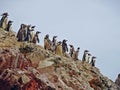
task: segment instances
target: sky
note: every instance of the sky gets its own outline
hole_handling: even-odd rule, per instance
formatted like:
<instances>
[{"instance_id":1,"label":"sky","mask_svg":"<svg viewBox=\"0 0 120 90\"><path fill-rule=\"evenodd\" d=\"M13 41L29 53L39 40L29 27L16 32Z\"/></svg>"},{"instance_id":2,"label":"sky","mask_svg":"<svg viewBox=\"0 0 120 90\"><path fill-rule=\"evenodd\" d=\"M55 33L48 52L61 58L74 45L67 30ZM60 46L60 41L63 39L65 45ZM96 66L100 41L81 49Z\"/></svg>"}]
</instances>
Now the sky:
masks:
<instances>
[{"instance_id":1,"label":"sky","mask_svg":"<svg viewBox=\"0 0 120 90\"><path fill-rule=\"evenodd\" d=\"M120 72L120 40L119 42L120 36L120 0L0 0L0 13L1 15L4 11L9 13L9 15L8 19L14 21L13 25L12 26L14 31L16 32L19 30L20 26L21 23L35 25L36 27L36 31L41 31L41 33L39 36L40 40L39 44L43 46L43 39L46 34L49 34L51 39L54 35L58 36L57 40L61 42L64 38L68 40L67 44L73 44L75 48L80 47L80 53L79 57L81 60L84 51L85 49L89 50L92 55L97 57L96 63L96 67L98 67L103 75L104 75L115 81L115 80Z\"/></svg>"}]
</instances>

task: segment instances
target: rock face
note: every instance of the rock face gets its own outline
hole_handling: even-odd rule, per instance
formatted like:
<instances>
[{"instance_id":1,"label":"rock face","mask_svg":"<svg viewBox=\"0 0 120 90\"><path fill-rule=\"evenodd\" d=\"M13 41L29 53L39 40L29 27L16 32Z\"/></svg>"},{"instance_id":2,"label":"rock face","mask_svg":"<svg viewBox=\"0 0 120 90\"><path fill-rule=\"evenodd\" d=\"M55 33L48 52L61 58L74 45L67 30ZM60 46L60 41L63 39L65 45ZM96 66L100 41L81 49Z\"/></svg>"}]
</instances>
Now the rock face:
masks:
<instances>
[{"instance_id":1,"label":"rock face","mask_svg":"<svg viewBox=\"0 0 120 90\"><path fill-rule=\"evenodd\" d=\"M118 86L119 88L120 86L120 74L118 74L118 76L115 82Z\"/></svg>"},{"instance_id":2,"label":"rock face","mask_svg":"<svg viewBox=\"0 0 120 90\"><path fill-rule=\"evenodd\" d=\"M94 67L87 63L82 64L81 60L75 62L72 58L68 57L60 56L56 55L49 51L45 50L44 50L42 46L36 45L29 43L21 42L17 42L17 40L15 36L15 33L11 32L6 32L2 29L0 29L0 90L120 90L120 88L116 85L117 83L118 85L117 80L115 85L115 83L106 77L101 74L98 68Z\"/></svg>"}]
</instances>

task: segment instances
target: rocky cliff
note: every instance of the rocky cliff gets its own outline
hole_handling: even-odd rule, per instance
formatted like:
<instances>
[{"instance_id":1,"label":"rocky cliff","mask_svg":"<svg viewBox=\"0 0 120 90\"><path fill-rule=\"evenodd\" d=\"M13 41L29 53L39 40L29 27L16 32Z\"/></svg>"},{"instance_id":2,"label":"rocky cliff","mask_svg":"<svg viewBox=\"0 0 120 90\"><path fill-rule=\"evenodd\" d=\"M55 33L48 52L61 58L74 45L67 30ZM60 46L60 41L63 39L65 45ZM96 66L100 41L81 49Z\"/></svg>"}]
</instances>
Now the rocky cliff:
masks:
<instances>
[{"instance_id":1,"label":"rocky cliff","mask_svg":"<svg viewBox=\"0 0 120 90\"><path fill-rule=\"evenodd\" d=\"M116 84L116 86L117 84L119 88L120 86L120 74L118 74L118 76L115 82Z\"/></svg>"},{"instance_id":2,"label":"rocky cliff","mask_svg":"<svg viewBox=\"0 0 120 90\"><path fill-rule=\"evenodd\" d=\"M30 43L22 42L17 42L16 35L15 33L11 32L7 32L2 29L0 29L0 90L120 90L120 88L111 80L101 74L98 68L94 67L87 63L82 64L81 60L77 61L75 61L71 58L68 56L65 57L56 55L51 52L46 50L41 46Z\"/></svg>"}]
</instances>

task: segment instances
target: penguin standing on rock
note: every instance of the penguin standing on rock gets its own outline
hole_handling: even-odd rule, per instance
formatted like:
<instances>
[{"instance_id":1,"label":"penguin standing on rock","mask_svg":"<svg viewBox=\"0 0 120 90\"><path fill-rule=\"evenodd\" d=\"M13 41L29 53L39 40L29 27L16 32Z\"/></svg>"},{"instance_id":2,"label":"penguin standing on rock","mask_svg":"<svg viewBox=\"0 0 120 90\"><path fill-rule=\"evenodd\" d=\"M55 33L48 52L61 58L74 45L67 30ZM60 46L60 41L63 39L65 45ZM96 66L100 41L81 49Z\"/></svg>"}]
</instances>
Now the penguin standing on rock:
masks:
<instances>
[{"instance_id":1,"label":"penguin standing on rock","mask_svg":"<svg viewBox=\"0 0 120 90\"><path fill-rule=\"evenodd\" d=\"M66 44L67 40L64 39L62 43L62 48L64 56L66 53L67 52L68 52L67 42Z\"/></svg>"},{"instance_id":2,"label":"penguin standing on rock","mask_svg":"<svg viewBox=\"0 0 120 90\"><path fill-rule=\"evenodd\" d=\"M56 40L57 36L53 36L52 45L51 46L52 52L55 52L56 47L57 43L57 38Z\"/></svg>"},{"instance_id":3,"label":"penguin standing on rock","mask_svg":"<svg viewBox=\"0 0 120 90\"><path fill-rule=\"evenodd\" d=\"M12 29L11 24L12 26L13 21L9 20L11 21L8 21L8 24L5 30L7 31L11 31Z\"/></svg>"},{"instance_id":4,"label":"penguin standing on rock","mask_svg":"<svg viewBox=\"0 0 120 90\"><path fill-rule=\"evenodd\" d=\"M69 45L70 47L70 56L73 57L73 53L75 52L74 47L73 45Z\"/></svg>"},{"instance_id":5,"label":"penguin standing on rock","mask_svg":"<svg viewBox=\"0 0 120 90\"><path fill-rule=\"evenodd\" d=\"M37 26L33 26L31 28L33 29Z\"/></svg>"},{"instance_id":6,"label":"penguin standing on rock","mask_svg":"<svg viewBox=\"0 0 120 90\"><path fill-rule=\"evenodd\" d=\"M49 50L51 50L51 40L49 38L49 34L47 34L44 38L44 49Z\"/></svg>"},{"instance_id":7,"label":"penguin standing on rock","mask_svg":"<svg viewBox=\"0 0 120 90\"><path fill-rule=\"evenodd\" d=\"M82 60L84 63L86 60L87 53L90 51L86 50L85 49Z\"/></svg>"},{"instance_id":8,"label":"penguin standing on rock","mask_svg":"<svg viewBox=\"0 0 120 90\"><path fill-rule=\"evenodd\" d=\"M30 31L31 35L30 42L32 42L35 32L34 34L34 30L36 26L31 26L31 33Z\"/></svg>"},{"instance_id":9,"label":"penguin standing on rock","mask_svg":"<svg viewBox=\"0 0 120 90\"><path fill-rule=\"evenodd\" d=\"M2 17L0 21L0 28L6 29L8 20L8 16L9 16L7 12L6 12L1 15Z\"/></svg>"},{"instance_id":10,"label":"penguin standing on rock","mask_svg":"<svg viewBox=\"0 0 120 90\"><path fill-rule=\"evenodd\" d=\"M22 41L22 31L24 24L21 24L20 26L20 30L19 28L16 38L17 36L18 41Z\"/></svg>"},{"instance_id":11,"label":"penguin standing on rock","mask_svg":"<svg viewBox=\"0 0 120 90\"><path fill-rule=\"evenodd\" d=\"M93 66L95 66L96 59L95 61L96 57L93 56L91 59L90 65L91 64Z\"/></svg>"},{"instance_id":12,"label":"penguin standing on rock","mask_svg":"<svg viewBox=\"0 0 120 90\"><path fill-rule=\"evenodd\" d=\"M18 41L24 41L26 37L26 31L27 25L23 24L22 25L21 23L20 28L17 34Z\"/></svg>"},{"instance_id":13,"label":"penguin standing on rock","mask_svg":"<svg viewBox=\"0 0 120 90\"><path fill-rule=\"evenodd\" d=\"M60 40L57 44L55 52L55 54L62 56L63 55L62 50L62 42Z\"/></svg>"},{"instance_id":14,"label":"penguin standing on rock","mask_svg":"<svg viewBox=\"0 0 120 90\"><path fill-rule=\"evenodd\" d=\"M75 60L78 60L79 52L80 48L78 47L76 51L74 52L73 57Z\"/></svg>"},{"instance_id":15,"label":"penguin standing on rock","mask_svg":"<svg viewBox=\"0 0 120 90\"><path fill-rule=\"evenodd\" d=\"M91 54L89 52L88 55L87 63L91 62L90 61Z\"/></svg>"},{"instance_id":16,"label":"penguin standing on rock","mask_svg":"<svg viewBox=\"0 0 120 90\"><path fill-rule=\"evenodd\" d=\"M28 41L29 42L31 38L32 37L30 31L31 33L31 28L30 30L31 25L27 25L27 31L26 36L24 40L24 41Z\"/></svg>"},{"instance_id":17,"label":"penguin standing on rock","mask_svg":"<svg viewBox=\"0 0 120 90\"><path fill-rule=\"evenodd\" d=\"M56 45L57 39L56 41L57 36L53 36L53 40L52 41L53 45Z\"/></svg>"},{"instance_id":18,"label":"penguin standing on rock","mask_svg":"<svg viewBox=\"0 0 120 90\"><path fill-rule=\"evenodd\" d=\"M40 41L38 35L38 34L42 32L37 31L33 39L33 43L35 43L36 44L38 40L38 44Z\"/></svg>"},{"instance_id":19,"label":"penguin standing on rock","mask_svg":"<svg viewBox=\"0 0 120 90\"><path fill-rule=\"evenodd\" d=\"M89 61L91 54L90 53L86 53L85 62L89 63Z\"/></svg>"}]
</instances>

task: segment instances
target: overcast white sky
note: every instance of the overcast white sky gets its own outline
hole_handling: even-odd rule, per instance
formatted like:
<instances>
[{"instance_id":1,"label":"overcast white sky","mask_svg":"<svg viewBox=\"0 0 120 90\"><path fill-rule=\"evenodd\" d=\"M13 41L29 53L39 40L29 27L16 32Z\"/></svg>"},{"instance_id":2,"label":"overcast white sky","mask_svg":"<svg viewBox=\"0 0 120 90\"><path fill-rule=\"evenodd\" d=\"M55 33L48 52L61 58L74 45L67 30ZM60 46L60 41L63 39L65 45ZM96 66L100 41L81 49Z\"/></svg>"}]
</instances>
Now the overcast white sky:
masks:
<instances>
[{"instance_id":1,"label":"overcast white sky","mask_svg":"<svg viewBox=\"0 0 120 90\"><path fill-rule=\"evenodd\" d=\"M97 60L96 65L105 76L107 76L114 81L119 73L120 73L120 40L119 42L120 36L120 0L0 0L0 11L1 15L2 13L7 11L9 14L9 20L13 20L14 21L13 26L13 30L17 32L19 28L21 23L36 25L36 31L38 30L42 32L40 35L40 44L43 45L43 39L46 34L50 34L51 39L53 35L57 35L59 40L67 39L68 40L68 44L73 44L76 49L79 45L81 49L80 55L80 59L82 58L83 50L88 49L91 53L97 57Z\"/></svg>"}]
</instances>

